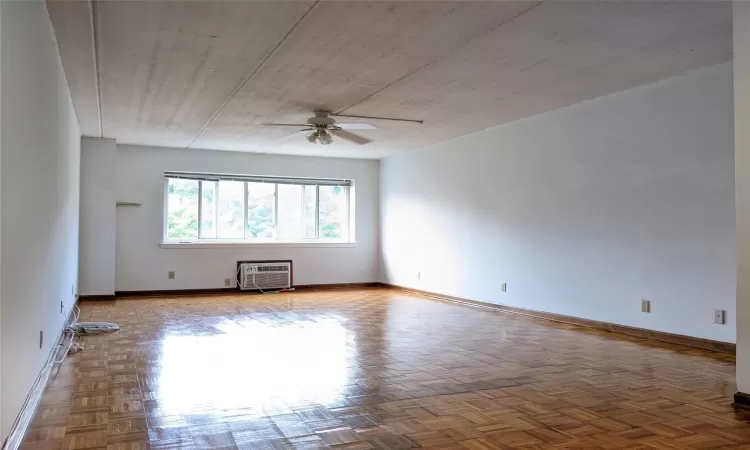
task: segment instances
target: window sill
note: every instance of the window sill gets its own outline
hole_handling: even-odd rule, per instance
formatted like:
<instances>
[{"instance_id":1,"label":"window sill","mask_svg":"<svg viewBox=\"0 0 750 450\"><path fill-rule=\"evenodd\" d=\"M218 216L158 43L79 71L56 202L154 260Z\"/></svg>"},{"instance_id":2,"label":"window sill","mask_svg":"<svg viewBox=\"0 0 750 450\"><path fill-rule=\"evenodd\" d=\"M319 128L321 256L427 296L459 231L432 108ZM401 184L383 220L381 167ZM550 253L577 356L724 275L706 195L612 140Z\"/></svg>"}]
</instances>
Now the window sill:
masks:
<instances>
[{"instance_id":1,"label":"window sill","mask_svg":"<svg viewBox=\"0 0 750 450\"><path fill-rule=\"evenodd\" d=\"M248 248L352 248L356 247L356 242L307 242L299 241L277 242L244 242L231 241L227 242L164 242L160 243L160 248L165 249L225 249Z\"/></svg>"}]
</instances>

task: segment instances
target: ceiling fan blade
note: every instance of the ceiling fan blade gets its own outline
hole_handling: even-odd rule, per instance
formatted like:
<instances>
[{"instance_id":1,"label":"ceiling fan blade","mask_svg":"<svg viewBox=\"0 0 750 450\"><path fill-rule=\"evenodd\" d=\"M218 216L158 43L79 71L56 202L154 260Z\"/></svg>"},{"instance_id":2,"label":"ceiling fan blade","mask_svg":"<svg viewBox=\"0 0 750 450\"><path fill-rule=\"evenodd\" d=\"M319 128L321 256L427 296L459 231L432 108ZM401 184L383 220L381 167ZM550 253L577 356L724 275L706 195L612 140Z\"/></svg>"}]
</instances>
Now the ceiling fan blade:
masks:
<instances>
[{"instance_id":1,"label":"ceiling fan blade","mask_svg":"<svg viewBox=\"0 0 750 450\"><path fill-rule=\"evenodd\" d=\"M342 114L331 114L331 117L340 117L362 119L366 119L383 120L394 121L415 123L420 124L424 124L423 120L408 119L402 118L393 118L387 117L367 116L358 115Z\"/></svg>"},{"instance_id":2,"label":"ceiling fan blade","mask_svg":"<svg viewBox=\"0 0 750 450\"><path fill-rule=\"evenodd\" d=\"M334 132L336 136L356 144L361 145L368 144L366 143L372 142L372 140L356 134L343 130L338 130Z\"/></svg>"},{"instance_id":3,"label":"ceiling fan blade","mask_svg":"<svg viewBox=\"0 0 750 450\"><path fill-rule=\"evenodd\" d=\"M261 126L273 126L294 127L309 127L309 125L307 124L294 124L274 123L262 123Z\"/></svg>"},{"instance_id":4,"label":"ceiling fan blade","mask_svg":"<svg viewBox=\"0 0 750 450\"><path fill-rule=\"evenodd\" d=\"M369 130L378 129L375 125L368 123L336 123L335 126L345 130Z\"/></svg>"}]
</instances>

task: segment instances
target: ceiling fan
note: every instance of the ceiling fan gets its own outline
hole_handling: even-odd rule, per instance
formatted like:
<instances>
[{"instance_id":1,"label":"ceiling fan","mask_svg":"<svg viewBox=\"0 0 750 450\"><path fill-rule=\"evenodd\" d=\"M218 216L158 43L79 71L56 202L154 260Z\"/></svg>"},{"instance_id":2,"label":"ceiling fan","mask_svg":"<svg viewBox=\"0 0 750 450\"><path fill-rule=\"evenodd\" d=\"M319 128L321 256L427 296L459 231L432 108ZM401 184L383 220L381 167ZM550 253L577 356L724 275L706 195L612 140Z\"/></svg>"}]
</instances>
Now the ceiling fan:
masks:
<instances>
[{"instance_id":1,"label":"ceiling fan","mask_svg":"<svg viewBox=\"0 0 750 450\"><path fill-rule=\"evenodd\" d=\"M309 142L314 144L329 145L333 142L333 135L359 145L363 145L373 141L363 136L353 133L347 130L372 130L378 128L370 123L337 123L333 117L357 118L362 119L385 120L407 122L423 124L423 120L401 119L380 117L366 116L345 115L333 114L328 111L322 110L314 110L314 117L309 118L305 124L265 123L261 125L266 126L289 127L304 127L298 132L312 132L306 137Z\"/></svg>"}]
</instances>

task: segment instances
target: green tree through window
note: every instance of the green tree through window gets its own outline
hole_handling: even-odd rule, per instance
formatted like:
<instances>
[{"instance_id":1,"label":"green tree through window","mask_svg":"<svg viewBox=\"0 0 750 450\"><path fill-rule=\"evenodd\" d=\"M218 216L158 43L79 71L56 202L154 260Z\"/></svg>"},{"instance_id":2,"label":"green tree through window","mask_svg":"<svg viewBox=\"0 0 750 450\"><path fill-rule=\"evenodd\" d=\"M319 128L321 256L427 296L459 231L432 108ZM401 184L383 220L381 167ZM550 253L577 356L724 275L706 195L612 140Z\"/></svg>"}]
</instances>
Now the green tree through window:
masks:
<instances>
[{"instance_id":1,"label":"green tree through window","mask_svg":"<svg viewBox=\"0 0 750 450\"><path fill-rule=\"evenodd\" d=\"M269 239L274 237L274 230L275 210L274 212L276 185L267 183L247 183L248 188L247 215L247 230L248 238L257 239Z\"/></svg>"},{"instance_id":2,"label":"green tree through window","mask_svg":"<svg viewBox=\"0 0 750 450\"><path fill-rule=\"evenodd\" d=\"M346 189L340 186L320 186L319 191L320 198L319 201L319 233L321 238L328 239L340 239L347 238L348 218L348 205Z\"/></svg>"},{"instance_id":3,"label":"green tree through window","mask_svg":"<svg viewBox=\"0 0 750 450\"><path fill-rule=\"evenodd\" d=\"M190 239L198 237L198 188L199 182L195 180L170 179L168 187L168 225L167 236L170 238L183 238Z\"/></svg>"}]
</instances>

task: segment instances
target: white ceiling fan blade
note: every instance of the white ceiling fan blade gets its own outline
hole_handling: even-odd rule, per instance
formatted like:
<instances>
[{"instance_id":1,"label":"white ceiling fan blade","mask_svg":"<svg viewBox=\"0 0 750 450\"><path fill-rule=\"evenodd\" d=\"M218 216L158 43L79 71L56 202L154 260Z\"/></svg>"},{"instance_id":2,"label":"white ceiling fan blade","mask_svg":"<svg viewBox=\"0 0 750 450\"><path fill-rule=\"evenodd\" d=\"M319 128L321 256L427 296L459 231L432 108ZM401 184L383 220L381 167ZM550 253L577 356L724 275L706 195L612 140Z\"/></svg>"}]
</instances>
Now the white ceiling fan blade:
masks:
<instances>
[{"instance_id":1,"label":"white ceiling fan blade","mask_svg":"<svg viewBox=\"0 0 750 450\"><path fill-rule=\"evenodd\" d=\"M391 121L407 122L419 124L424 124L423 120L408 119L402 118L383 117L373 116L355 115L347 114L332 114L329 116L334 117L340 117L360 119L386 120Z\"/></svg>"},{"instance_id":2,"label":"white ceiling fan blade","mask_svg":"<svg viewBox=\"0 0 750 450\"><path fill-rule=\"evenodd\" d=\"M343 130L336 130L334 135L341 138L356 144L361 145L368 144L366 143L372 142L372 140L356 134Z\"/></svg>"},{"instance_id":3,"label":"white ceiling fan blade","mask_svg":"<svg viewBox=\"0 0 750 450\"><path fill-rule=\"evenodd\" d=\"M335 125L342 129L347 130L373 130L378 128L374 125L369 123L336 123Z\"/></svg>"},{"instance_id":4,"label":"white ceiling fan blade","mask_svg":"<svg viewBox=\"0 0 750 450\"><path fill-rule=\"evenodd\" d=\"M311 125L307 124L295 124L275 123L262 123L261 126L269 126L290 127L308 127Z\"/></svg>"}]
</instances>

